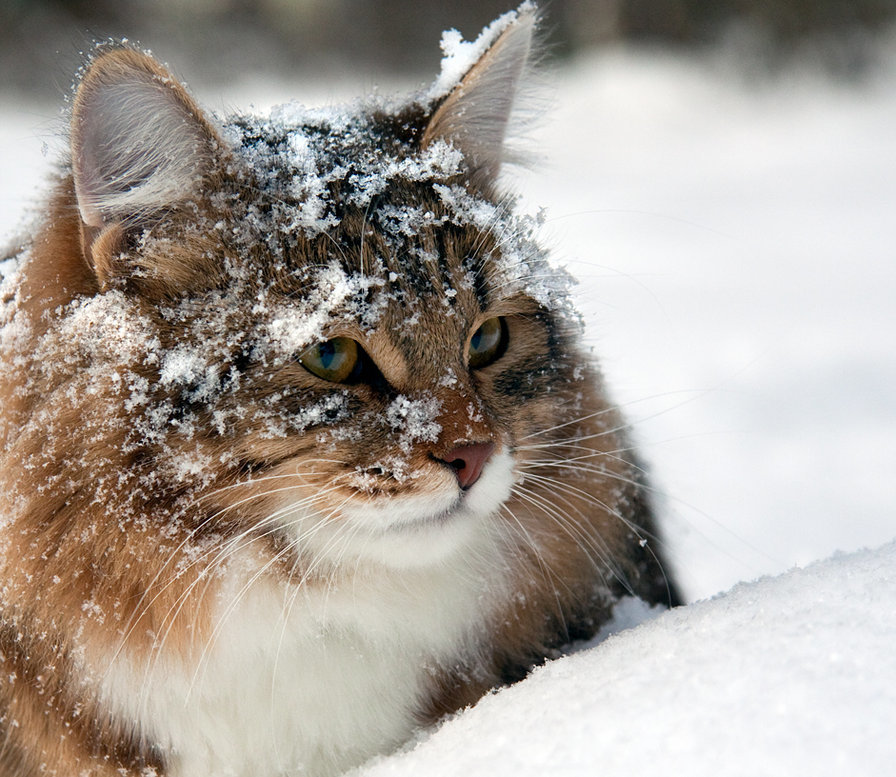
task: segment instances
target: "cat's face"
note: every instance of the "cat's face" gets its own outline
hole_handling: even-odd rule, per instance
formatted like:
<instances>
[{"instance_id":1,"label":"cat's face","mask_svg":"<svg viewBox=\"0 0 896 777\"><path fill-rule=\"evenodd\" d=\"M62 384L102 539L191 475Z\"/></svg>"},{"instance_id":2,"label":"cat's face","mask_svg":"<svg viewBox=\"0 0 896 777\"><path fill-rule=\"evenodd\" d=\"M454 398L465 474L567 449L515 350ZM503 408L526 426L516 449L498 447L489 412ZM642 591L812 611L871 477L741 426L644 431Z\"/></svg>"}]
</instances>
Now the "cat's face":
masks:
<instances>
[{"instance_id":1,"label":"cat's face","mask_svg":"<svg viewBox=\"0 0 896 777\"><path fill-rule=\"evenodd\" d=\"M222 125L208 119L156 62L127 48L101 53L81 83L73 114L74 187L82 224L82 239L99 293L72 303L49 346L91 366L77 375L84 392L101 396L94 423L129 461L118 492L168 494L174 515L200 531L245 536L270 535L276 542L338 563L347 553L400 565L425 562L462 546L464 538L493 518L495 526L545 430L567 426L595 396L574 344L577 326L569 312L565 283L534 239L535 220L513 214L512 203L495 194L497 172L514 83L528 51L529 31L512 25L452 91L393 111L303 112L288 106L263 119L240 116Z\"/></svg>"},{"instance_id":2,"label":"cat's face","mask_svg":"<svg viewBox=\"0 0 896 777\"><path fill-rule=\"evenodd\" d=\"M144 379L124 378L111 402L130 403L133 428L129 443L171 480L210 495L204 505L212 525L234 532L273 531L315 553L369 556L394 564L424 563L455 550L488 517L499 513L519 475L520 446L540 431L572 419L576 411L576 353L555 278L530 233L534 225L466 188L458 159L433 171L435 154L451 157L447 148L401 151L402 156L360 163L359 134L337 160L302 142L302 154L277 160L282 179L291 182L297 169L320 166L315 220L301 214L308 202L279 181L264 180L258 166L279 148L300 146L292 137L308 138L308 127L278 125L278 139L261 140L259 130L224 130L232 143L215 173L213 195L174 211L133 240L115 261L142 270L111 281L104 297L129 310L151 346L133 351L130 371ZM403 168L373 194L349 183L363 173L383 179L385 166ZM337 179L319 183L333 168L341 170ZM175 282L168 268L180 268Z\"/></svg>"}]
</instances>

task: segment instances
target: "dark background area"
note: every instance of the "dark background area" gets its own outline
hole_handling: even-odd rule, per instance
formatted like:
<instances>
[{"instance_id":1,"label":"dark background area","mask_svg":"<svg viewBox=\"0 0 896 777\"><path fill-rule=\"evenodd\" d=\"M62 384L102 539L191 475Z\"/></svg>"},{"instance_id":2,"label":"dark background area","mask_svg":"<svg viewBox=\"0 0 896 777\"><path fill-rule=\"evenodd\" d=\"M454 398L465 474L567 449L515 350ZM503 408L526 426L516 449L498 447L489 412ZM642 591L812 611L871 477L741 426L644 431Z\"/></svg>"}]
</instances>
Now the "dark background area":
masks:
<instances>
[{"instance_id":1,"label":"dark background area","mask_svg":"<svg viewBox=\"0 0 896 777\"><path fill-rule=\"evenodd\" d=\"M247 71L285 73L301 69L310 73L359 70L375 74L436 72L440 54L436 45L442 29L458 28L468 40L497 16L515 6L516 0L456 0L452 3L411 0L0 0L0 90L6 93L52 96L68 89L71 73L95 40L126 37L152 49L162 58L176 54L180 70L209 85L229 80ZM891 30L896 19L896 0L573 0L552 0L542 4L549 55L559 59L594 45L622 41L678 47L726 46L755 65L775 70L795 58L809 59L841 77L858 77L875 67L875 38Z\"/></svg>"}]
</instances>

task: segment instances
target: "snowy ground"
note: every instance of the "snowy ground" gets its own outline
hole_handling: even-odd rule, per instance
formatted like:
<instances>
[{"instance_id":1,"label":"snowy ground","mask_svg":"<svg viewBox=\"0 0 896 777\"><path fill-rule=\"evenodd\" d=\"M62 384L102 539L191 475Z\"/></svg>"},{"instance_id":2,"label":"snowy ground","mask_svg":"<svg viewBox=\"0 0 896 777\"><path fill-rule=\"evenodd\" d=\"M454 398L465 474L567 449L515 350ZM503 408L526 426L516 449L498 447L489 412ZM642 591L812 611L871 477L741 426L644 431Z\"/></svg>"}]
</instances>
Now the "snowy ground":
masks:
<instances>
[{"instance_id":1,"label":"snowy ground","mask_svg":"<svg viewBox=\"0 0 896 777\"><path fill-rule=\"evenodd\" d=\"M739 586L722 597L670 611L655 620L614 636L596 647L550 663L519 684L485 698L477 706L452 719L416 747L362 768L357 777L653 777L657 775L709 777L891 776L896 758L893 680L896 676L896 542L881 549L830 560L776 578Z\"/></svg>"},{"instance_id":2,"label":"snowy ground","mask_svg":"<svg viewBox=\"0 0 896 777\"><path fill-rule=\"evenodd\" d=\"M851 88L805 73L749 82L719 62L611 50L557 73L548 119L535 136L543 161L518 181L528 202L548 207L548 233L559 255L582 281L580 294L591 340L619 400L627 407L664 500L668 544L690 599L702 599L764 574L777 574L842 551L881 546L896 537L896 57L887 72ZM744 774L888 774L896 755L891 731L896 720L896 546L888 545L756 583L659 618L546 668L443 727L415 752L381 762L367 775L437 775ZM49 166L41 145L57 148L58 114L53 106L0 103L0 234L11 234ZM323 89L259 81L199 94L211 108L300 98L307 103L350 95L353 88Z\"/></svg>"}]
</instances>

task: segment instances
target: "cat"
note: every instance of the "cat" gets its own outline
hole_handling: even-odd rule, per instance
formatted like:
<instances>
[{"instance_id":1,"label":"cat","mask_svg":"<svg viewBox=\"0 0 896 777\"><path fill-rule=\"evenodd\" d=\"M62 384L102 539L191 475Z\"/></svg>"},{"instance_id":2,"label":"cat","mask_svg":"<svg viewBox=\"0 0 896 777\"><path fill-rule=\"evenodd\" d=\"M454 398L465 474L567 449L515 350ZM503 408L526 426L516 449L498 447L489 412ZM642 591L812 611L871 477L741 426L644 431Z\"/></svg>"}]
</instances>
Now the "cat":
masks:
<instances>
[{"instance_id":1,"label":"cat","mask_svg":"<svg viewBox=\"0 0 896 777\"><path fill-rule=\"evenodd\" d=\"M537 240L537 220L518 213L498 182L508 124L532 57L538 12L528 3L498 19L471 45L447 35L442 74L430 90L400 104L376 103L326 111L282 106L267 116L208 117L164 67L130 44L102 44L82 71L71 111L70 151L39 230L4 262L0 457L0 773L1 777L334 775L401 745L418 729L516 679L575 639L593 636L622 596L673 606L680 600L663 558L646 485L622 420L585 350L567 279Z\"/></svg>"}]
</instances>

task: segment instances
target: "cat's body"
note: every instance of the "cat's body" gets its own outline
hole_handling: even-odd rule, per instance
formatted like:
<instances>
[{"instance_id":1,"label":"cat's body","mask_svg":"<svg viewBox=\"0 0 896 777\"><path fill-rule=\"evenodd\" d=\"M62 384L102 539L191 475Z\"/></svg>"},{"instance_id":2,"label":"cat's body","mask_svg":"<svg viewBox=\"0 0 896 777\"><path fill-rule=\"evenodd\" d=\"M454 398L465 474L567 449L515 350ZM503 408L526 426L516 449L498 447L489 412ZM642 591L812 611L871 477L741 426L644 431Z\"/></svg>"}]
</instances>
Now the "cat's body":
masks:
<instances>
[{"instance_id":1,"label":"cat's body","mask_svg":"<svg viewBox=\"0 0 896 777\"><path fill-rule=\"evenodd\" d=\"M518 678L570 639L592 634L626 592L667 605L676 601L653 543L655 531L620 418L580 348L563 286L530 234L532 223L513 215L495 189L506 123L530 47L534 13L529 6L490 27L462 81L398 109L235 119L219 126L205 118L178 84L148 56L124 47L101 50L84 74L72 113L72 168L58 184L47 218L4 285L0 436L0 591L0 777L160 774L193 777L333 774L406 741L414 728L475 700L491 686Z\"/></svg>"}]
</instances>

